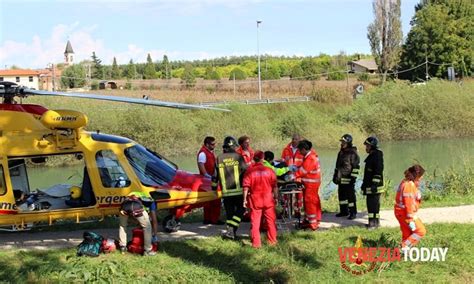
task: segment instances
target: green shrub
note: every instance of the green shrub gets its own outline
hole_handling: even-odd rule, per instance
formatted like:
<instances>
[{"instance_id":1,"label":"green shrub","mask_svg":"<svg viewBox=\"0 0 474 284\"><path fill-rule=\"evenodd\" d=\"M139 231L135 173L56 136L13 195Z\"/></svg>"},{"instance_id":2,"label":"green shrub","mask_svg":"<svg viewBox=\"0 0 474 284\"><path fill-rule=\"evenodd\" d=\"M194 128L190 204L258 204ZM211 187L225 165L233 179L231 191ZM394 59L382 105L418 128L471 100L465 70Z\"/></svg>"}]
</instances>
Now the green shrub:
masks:
<instances>
[{"instance_id":1,"label":"green shrub","mask_svg":"<svg viewBox=\"0 0 474 284\"><path fill-rule=\"evenodd\" d=\"M125 85L125 89L128 90L132 90L132 83L130 82L126 82Z\"/></svg>"},{"instance_id":2,"label":"green shrub","mask_svg":"<svg viewBox=\"0 0 474 284\"><path fill-rule=\"evenodd\" d=\"M344 70L331 70L331 68L327 76L327 80L338 81L345 80L346 78L346 74Z\"/></svg>"},{"instance_id":3,"label":"green shrub","mask_svg":"<svg viewBox=\"0 0 474 284\"><path fill-rule=\"evenodd\" d=\"M369 74L364 72L365 73L359 73L358 78L357 80L360 81L365 82L369 81Z\"/></svg>"},{"instance_id":4,"label":"green shrub","mask_svg":"<svg viewBox=\"0 0 474 284\"><path fill-rule=\"evenodd\" d=\"M91 83L90 88L91 86L91 90L98 90L99 88L99 82L97 80L93 80Z\"/></svg>"},{"instance_id":5,"label":"green shrub","mask_svg":"<svg viewBox=\"0 0 474 284\"><path fill-rule=\"evenodd\" d=\"M241 69L237 67L231 71L229 76L229 80L233 80L235 77L235 80L245 80L247 78L247 74Z\"/></svg>"}]
</instances>

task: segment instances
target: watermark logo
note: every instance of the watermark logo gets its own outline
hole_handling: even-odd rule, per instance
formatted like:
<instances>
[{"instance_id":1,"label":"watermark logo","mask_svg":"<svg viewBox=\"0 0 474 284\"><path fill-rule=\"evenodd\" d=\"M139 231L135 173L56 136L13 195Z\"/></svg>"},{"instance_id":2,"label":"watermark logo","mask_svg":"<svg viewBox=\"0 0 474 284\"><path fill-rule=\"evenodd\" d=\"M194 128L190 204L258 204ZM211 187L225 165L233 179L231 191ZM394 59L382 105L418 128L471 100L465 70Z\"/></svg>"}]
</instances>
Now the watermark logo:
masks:
<instances>
[{"instance_id":1,"label":"watermark logo","mask_svg":"<svg viewBox=\"0 0 474 284\"><path fill-rule=\"evenodd\" d=\"M338 250L340 263L342 269L354 275L363 275L375 270L379 264L380 266L379 270L382 270L393 262L407 261L416 262L422 262L445 261L447 256L448 248L428 248L424 247L418 248L417 247L411 248L406 247L402 248L397 247L393 248L381 247L364 247L363 244L362 239L359 235L354 247L339 247Z\"/></svg>"}]
</instances>

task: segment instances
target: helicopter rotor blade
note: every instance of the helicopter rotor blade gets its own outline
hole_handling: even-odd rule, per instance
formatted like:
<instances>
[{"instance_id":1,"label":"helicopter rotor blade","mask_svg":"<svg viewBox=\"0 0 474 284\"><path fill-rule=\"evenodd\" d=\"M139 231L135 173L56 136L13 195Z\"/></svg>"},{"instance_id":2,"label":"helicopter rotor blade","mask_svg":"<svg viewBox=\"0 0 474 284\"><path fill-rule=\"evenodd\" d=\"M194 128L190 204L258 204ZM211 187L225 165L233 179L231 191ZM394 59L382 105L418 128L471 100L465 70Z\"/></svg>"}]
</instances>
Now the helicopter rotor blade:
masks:
<instances>
[{"instance_id":1,"label":"helicopter rotor blade","mask_svg":"<svg viewBox=\"0 0 474 284\"><path fill-rule=\"evenodd\" d=\"M133 98L122 97L114 96L100 95L81 93L72 93L52 92L36 90L27 89L23 89L22 93L26 95L32 95L64 97L80 98L102 100L109 101L122 102L136 104L156 106L172 108L183 109L189 109L212 110L230 112L229 109L220 108L189 104L168 102L163 101Z\"/></svg>"}]
</instances>

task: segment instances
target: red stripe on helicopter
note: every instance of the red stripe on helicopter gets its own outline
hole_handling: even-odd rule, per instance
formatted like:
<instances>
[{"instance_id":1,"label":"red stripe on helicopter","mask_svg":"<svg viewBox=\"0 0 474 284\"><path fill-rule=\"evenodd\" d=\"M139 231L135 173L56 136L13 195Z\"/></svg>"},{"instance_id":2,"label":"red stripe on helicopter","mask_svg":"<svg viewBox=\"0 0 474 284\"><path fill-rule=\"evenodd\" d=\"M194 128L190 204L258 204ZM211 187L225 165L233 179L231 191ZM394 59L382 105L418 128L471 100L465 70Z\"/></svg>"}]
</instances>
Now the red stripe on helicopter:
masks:
<instances>
[{"instance_id":1,"label":"red stripe on helicopter","mask_svg":"<svg viewBox=\"0 0 474 284\"><path fill-rule=\"evenodd\" d=\"M99 204L99 208L115 207L119 207L122 205L119 203L115 204Z\"/></svg>"},{"instance_id":2,"label":"red stripe on helicopter","mask_svg":"<svg viewBox=\"0 0 474 284\"><path fill-rule=\"evenodd\" d=\"M158 203L161 203L173 201L177 201L191 199L196 199L196 197L189 197L189 198L173 199L168 199L158 200L154 200Z\"/></svg>"},{"instance_id":3,"label":"red stripe on helicopter","mask_svg":"<svg viewBox=\"0 0 474 284\"><path fill-rule=\"evenodd\" d=\"M6 214L11 215L16 214L19 212L15 210L0 210L0 215L2 214Z\"/></svg>"},{"instance_id":4,"label":"red stripe on helicopter","mask_svg":"<svg viewBox=\"0 0 474 284\"><path fill-rule=\"evenodd\" d=\"M23 112L39 115L41 115L48 110L42 106L29 104L0 104L0 110L10 111Z\"/></svg>"}]
</instances>

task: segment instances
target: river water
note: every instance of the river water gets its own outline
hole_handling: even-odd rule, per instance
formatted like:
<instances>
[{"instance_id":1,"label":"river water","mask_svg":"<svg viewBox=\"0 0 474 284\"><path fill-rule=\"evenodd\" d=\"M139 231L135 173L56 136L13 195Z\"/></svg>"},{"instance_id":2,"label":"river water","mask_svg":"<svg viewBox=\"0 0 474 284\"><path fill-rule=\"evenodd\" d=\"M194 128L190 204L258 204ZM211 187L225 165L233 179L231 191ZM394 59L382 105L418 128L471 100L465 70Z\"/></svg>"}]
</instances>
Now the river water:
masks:
<instances>
[{"instance_id":1,"label":"river water","mask_svg":"<svg viewBox=\"0 0 474 284\"><path fill-rule=\"evenodd\" d=\"M430 175L441 173L451 167L459 169L465 165L474 165L474 138L464 138L462 139L427 139L411 141L402 141L382 143L380 149L384 152L385 166L385 175L388 179L392 180L395 185L402 179L404 170L416 162L420 163ZM58 176L64 177L64 183L71 184L81 184L82 167L73 166L65 168L52 168L42 169L34 168L28 170L30 182L35 181L34 183L41 188L51 186L50 182L58 183ZM328 184L332 178L334 168L338 150L336 149L322 149L316 148L320 159L323 178L323 186ZM172 159L181 169L197 173L196 156L194 156L183 157ZM365 167L363 161L367 155L363 145L355 145L359 147L359 154L361 158L361 168ZM281 154L281 150L274 150L277 157Z\"/></svg>"}]
</instances>

